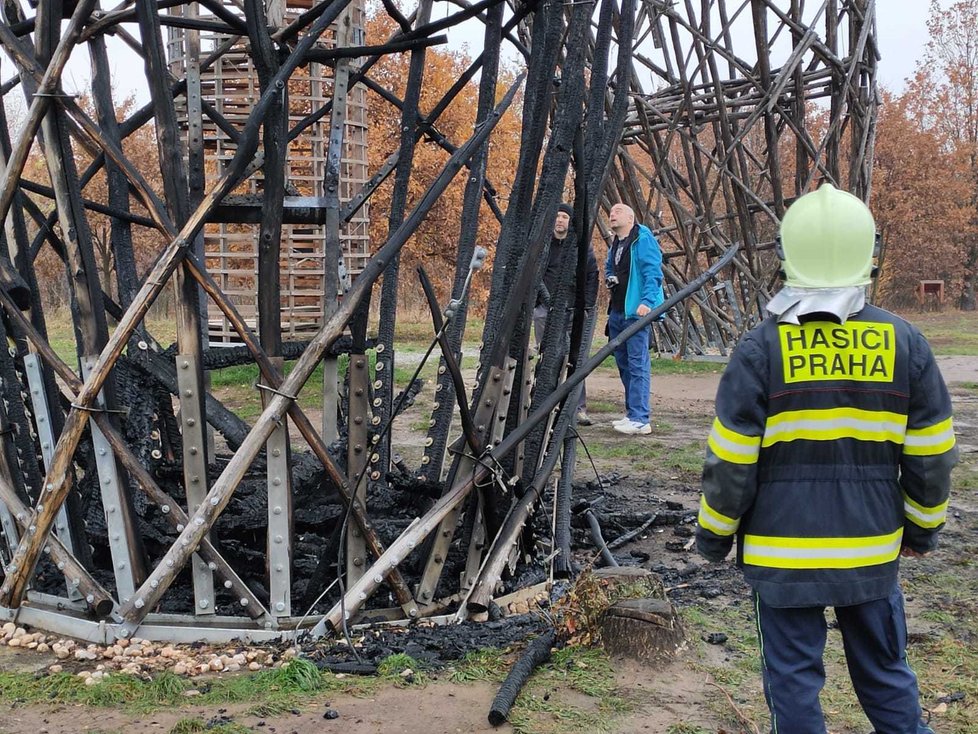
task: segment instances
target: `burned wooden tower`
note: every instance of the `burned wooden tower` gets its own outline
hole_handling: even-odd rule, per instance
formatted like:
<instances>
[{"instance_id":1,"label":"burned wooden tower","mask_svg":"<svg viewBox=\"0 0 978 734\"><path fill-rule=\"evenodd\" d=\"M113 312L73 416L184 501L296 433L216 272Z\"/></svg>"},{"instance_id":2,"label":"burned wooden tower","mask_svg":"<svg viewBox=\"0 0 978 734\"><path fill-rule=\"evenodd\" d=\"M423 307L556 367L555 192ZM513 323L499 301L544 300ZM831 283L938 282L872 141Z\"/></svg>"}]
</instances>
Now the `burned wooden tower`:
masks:
<instances>
[{"instance_id":1,"label":"burned wooden tower","mask_svg":"<svg viewBox=\"0 0 978 734\"><path fill-rule=\"evenodd\" d=\"M868 197L875 111L874 3L867 0L701 2L613 0L467 3L434 21L430 0L405 15L392 3L382 3L399 29L390 39L364 39L356 32L363 10L350 0L287 2L258 0L136 1L105 11L93 0L41 2L35 11L12 0L3 4L0 45L13 64L1 91L28 101L22 125L1 124L0 324L11 348L1 353L0 616L96 642L132 636L183 641L278 638L302 626L318 634L339 630L363 612L396 618L476 616L520 583L527 564L570 575L571 470L552 482L556 465L574 466L573 406L584 376L609 354L609 345L589 357L595 318L567 287L551 295L551 315L538 360L528 355L528 310L559 202L572 189L579 251L565 265L569 282L611 202L626 201L660 234L667 264L668 302L647 317L668 316L656 332L662 349L724 352L758 318L773 284L772 237L786 203L824 177ZM398 282L400 250L452 179L464 169L466 182L451 301L439 304L424 272L419 275L432 312L432 342L442 354L423 457L415 468L393 460L390 426L418 386L394 384ZM475 388L469 390L459 368L471 278L485 258L474 242L484 198L500 223ZM446 42L445 31L481 19L485 43L469 69L431 110L419 109L428 47ZM49 247L65 263L77 357L70 366L49 341L35 263ZM355 169L362 125L358 83L382 96L400 121L399 149L379 170ZM150 103L116 120L107 37L120 38L143 57ZM245 361L258 367L262 412L248 422L208 390L207 371ZM486 172L496 122L519 114L523 128L508 201L498 201ZM479 99L471 138L451 141L438 131L438 116L476 75ZM388 237L367 256L364 205L387 177L393 180ZM416 145L425 137L449 152L448 162L413 202L408 196ZM161 345L147 327L146 313L167 287L176 291L176 344ZM115 289L100 282L89 219L95 213L110 217ZM60 81L69 57L87 52L92 68L91 109L65 93ZM298 402L321 363L326 384L343 386L317 427ZM391 52L411 55L403 97L370 78L376 61ZM152 124L158 157L148 178L128 153L127 138ZM164 243L154 263L140 273L132 249L138 230L157 232ZM523 69L510 87L499 83L502 48L522 59ZM24 173L31 154L42 162L43 182ZM367 336L368 313L379 313L379 331ZM239 344L214 347L211 336ZM352 283L342 283L342 255ZM104 175L104 194L90 185Z\"/></svg>"}]
</instances>

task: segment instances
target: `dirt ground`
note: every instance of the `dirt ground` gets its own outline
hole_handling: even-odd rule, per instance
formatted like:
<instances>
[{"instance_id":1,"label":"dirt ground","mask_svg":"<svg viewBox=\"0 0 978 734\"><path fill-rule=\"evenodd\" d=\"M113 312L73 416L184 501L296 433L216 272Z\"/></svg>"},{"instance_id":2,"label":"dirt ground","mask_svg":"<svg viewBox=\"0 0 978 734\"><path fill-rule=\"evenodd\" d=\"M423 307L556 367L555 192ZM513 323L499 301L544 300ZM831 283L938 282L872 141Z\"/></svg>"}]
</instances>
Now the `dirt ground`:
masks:
<instances>
[{"instance_id":1,"label":"dirt ground","mask_svg":"<svg viewBox=\"0 0 978 734\"><path fill-rule=\"evenodd\" d=\"M746 588L730 562L710 568L683 543L677 551L677 529L667 527L656 529L624 549L649 559L640 564L662 574L671 599L684 613L689 642L673 663L653 669L618 660L613 671L618 695L631 703L627 712L612 714L606 730L620 733L691 734L710 732L763 732L767 726L754 650ZM922 699L936 730L944 734L977 733L978 693L974 679L962 683L959 675L972 676L976 666L978 567L973 563L978 545L978 357L950 357L939 359L955 401L955 422L962 459L941 548L929 557L905 564L903 575L907 596L912 659L921 676ZM78 732L177 732L178 723L189 718L203 722L201 730L269 732L273 734L310 734L314 732L455 734L461 732L572 732L558 712L542 713L518 730L506 724L493 730L485 718L497 685L484 681L456 685L438 676L423 687L382 687L366 695L336 694L315 699L289 712L262 719L244 714L247 707L203 708L191 705L144 715L72 706L21 706L15 701L0 701L0 734L66 734ZM712 420L712 403L719 377L720 365L715 373L653 376L653 435L623 440L609 425L621 414L621 388L615 375L605 370L588 378L589 408L596 424L581 429L582 440L590 447L598 471L620 473L620 480L607 490L613 500L630 505L635 511L664 500L693 511L699 498L695 465ZM830 679L837 681L824 697L832 734L865 734L871 728L854 708L837 651L828 657ZM971 659L955 664L952 657L927 679L934 640L949 640L970 651ZM53 659L0 647L0 669L43 670ZM558 688L539 695L585 708L599 708L600 700ZM708 632L724 633L729 639L724 644L707 644L701 639ZM579 459L576 475L582 482L593 476L592 466ZM334 721L322 718L329 707L340 714ZM961 686L968 694L944 703ZM229 722L242 728L219 728Z\"/></svg>"}]
</instances>

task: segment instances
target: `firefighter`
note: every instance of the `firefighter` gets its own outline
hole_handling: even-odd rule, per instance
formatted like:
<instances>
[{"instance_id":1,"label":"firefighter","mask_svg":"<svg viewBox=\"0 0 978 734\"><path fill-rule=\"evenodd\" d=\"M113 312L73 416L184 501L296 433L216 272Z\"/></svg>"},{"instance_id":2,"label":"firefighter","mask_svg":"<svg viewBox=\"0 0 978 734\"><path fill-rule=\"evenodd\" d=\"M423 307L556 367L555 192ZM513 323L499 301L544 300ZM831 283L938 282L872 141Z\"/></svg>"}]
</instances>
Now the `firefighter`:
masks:
<instances>
[{"instance_id":1,"label":"firefighter","mask_svg":"<svg viewBox=\"0 0 978 734\"><path fill-rule=\"evenodd\" d=\"M921 734L934 731L923 722L916 677L906 662L906 618L897 576L900 556L920 556L934 549L945 522L952 468L957 458L949 395L928 343L917 329L893 314L865 303L865 286L871 282L876 236L874 219L862 200L827 184L795 201L782 220L778 244L786 285L767 305L772 315L744 336L724 373L716 396L716 416L708 440L696 539L699 553L712 562L723 561L737 538L737 563L752 588L765 692L773 734L824 734L826 730L818 695L824 683L825 607L834 607L851 678L861 706L878 734Z\"/></svg>"}]
</instances>

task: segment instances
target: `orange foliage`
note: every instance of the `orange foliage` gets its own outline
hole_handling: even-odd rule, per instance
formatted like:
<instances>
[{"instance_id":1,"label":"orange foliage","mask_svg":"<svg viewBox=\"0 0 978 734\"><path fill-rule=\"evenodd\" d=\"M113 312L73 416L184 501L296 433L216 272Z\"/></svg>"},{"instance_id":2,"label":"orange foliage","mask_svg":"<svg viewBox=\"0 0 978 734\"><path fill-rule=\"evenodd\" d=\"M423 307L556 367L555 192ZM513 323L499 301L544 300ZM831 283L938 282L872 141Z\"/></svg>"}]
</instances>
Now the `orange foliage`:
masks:
<instances>
[{"instance_id":1,"label":"orange foliage","mask_svg":"<svg viewBox=\"0 0 978 734\"><path fill-rule=\"evenodd\" d=\"M974 280L978 269L978 79L978 0L960 0L945 9L932 0L928 25L930 36L927 52L902 98L888 100L890 109L884 111L877 137L877 156L874 177L874 205L889 232L888 255L880 292L885 302L907 303L919 279L945 279L950 301L967 308L975 308Z\"/></svg>"},{"instance_id":2,"label":"orange foliage","mask_svg":"<svg viewBox=\"0 0 978 734\"><path fill-rule=\"evenodd\" d=\"M885 245L878 294L879 301L886 305L903 307L911 305L918 281L924 279L944 279L948 293L960 294L964 279L965 243L961 233L968 230L971 218L967 170L960 158L944 146L939 135L920 126L910 111L907 97L896 98L885 93L878 125L874 168L872 208Z\"/></svg>"},{"instance_id":3,"label":"orange foliage","mask_svg":"<svg viewBox=\"0 0 978 734\"><path fill-rule=\"evenodd\" d=\"M85 212L91 233L94 255L103 290L114 298L118 297L110 239L111 221L110 216L90 211ZM35 262L35 269L42 298L46 306L58 307L66 304L68 297L64 263L46 243L39 252ZM123 151L162 198L162 189L155 135L152 125L145 125L123 141ZM132 236L137 272L141 275L146 272L165 243L159 231L132 224ZM24 178L50 187L50 178L39 148L36 144L25 167ZM108 204L107 178L103 167L82 190L82 197L103 204ZM75 146L75 160L79 176L87 169L92 159L80 146ZM116 106L116 118L121 121L134 111L134 98L130 97ZM54 209L54 200L31 194L32 198L42 212L49 215ZM130 208L135 215L147 216L146 210L135 197L130 197ZM79 104L92 118L96 116L90 97L84 96L79 99ZM25 216L29 237L33 239L39 227L29 216ZM60 223L55 222L55 231L60 235Z\"/></svg>"},{"instance_id":4,"label":"orange foliage","mask_svg":"<svg viewBox=\"0 0 978 734\"><path fill-rule=\"evenodd\" d=\"M467 169L462 169L401 252L401 300L407 303L420 303L418 283L413 271L421 263L432 279L441 301L446 301L453 279ZM490 139L487 178L496 189L498 206L505 212L519 153L520 123L519 111L515 103L497 125ZM399 146L401 111L371 91L368 95L369 133L369 170L372 175ZM426 115L442 98L459 76L470 66L471 60L466 53L428 48L420 105L421 114ZM472 135L478 98L478 81L468 83L437 121L436 129L457 147ZM417 143L411 177L406 215L449 160L449 153L427 137ZM410 54L387 55L370 71L371 77L403 100ZM371 239L375 250L385 242L394 177L393 173L371 197ZM476 244L488 250L490 267L500 225L484 200L482 201ZM382 11L367 19L368 43L383 43L398 27ZM473 280L471 294L475 304L485 303L490 282L488 266ZM512 75L501 71L496 98L501 98L510 85Z\"/></svg>"}]
</instances>

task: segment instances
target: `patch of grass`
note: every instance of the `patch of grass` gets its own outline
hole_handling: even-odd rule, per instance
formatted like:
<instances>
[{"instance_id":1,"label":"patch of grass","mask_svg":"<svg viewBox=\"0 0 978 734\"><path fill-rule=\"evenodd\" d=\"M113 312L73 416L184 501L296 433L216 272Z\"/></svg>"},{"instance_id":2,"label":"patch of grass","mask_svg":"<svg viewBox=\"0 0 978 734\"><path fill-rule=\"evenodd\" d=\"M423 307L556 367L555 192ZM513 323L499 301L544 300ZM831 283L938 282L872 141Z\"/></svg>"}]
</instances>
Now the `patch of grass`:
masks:
<instances>
[{"instance_id":1,"label":"patch of grass","mask_svg":"<svg viewBox=\"0 0 978 734\"><path fill-rule=\"evenodd\" d=\"M0 699L21 701L25 703L55 702L74 703L92 706L116 707L140 698L147 686L145 682L132 676L121 674L114 674L95 685L87 686L81 678L67 673L63 673L37 678L33 674L19 673L0 673Z\"/></svg>"},{"instance_id":2,"label":"patch of grass","mask_svg":"<svg viewBox=\"0 0 978 734\"><path fill-rule=\"evenodd\" d=\"M676 724L672 724L667 727L665 734L709 734L709 731L699 726L681 722Z\"/></svg>"},{"instance_id":3,"label":"patch of grass","mask_svg":"<svg viewBox=\"0 0 978 734\"><path fill-rule=\"evenodd\" d=\"M410 426L410 430L420 433L426 433L429 428L429 423L430 419L424 418L412 422Z\"/></svg>"},{"instance_id":4,"label":"patch of grass","mask_svg":"<svg viewBox=\"0 0 978 734\"><path fill-rule=\"evenodd\" d=\"M604 698L612 695L615 690L614 673L610 658L601 649L569 646L555 652L549 666L555 678L586 695L598 698Z\"/></svg>"},{"instance_id":5,"label":"patch of grass","mask_svg":"<svg viewBox=\"0 0 978 734\"><path fill-rule=\"evenodd\" d=\"M293 659L279 668L253 673L217 678L200 686L200 695L188 700L183 693L195 686L194 682L164 671L150 681L123 674L113 674L94 685L86 686L80 677L63 673L36 678L33 674L0 672L0 699L27 703L55 703L117 708L138 713L142 713L191 703L204 706L237 703L250 703L256 711L261 707L268 712L287 710L303 699L322 692L338 690L352 691L359 687L356 681L338 680L331 673L322 672L306 659Z\"/></svg>"},{"instance_id":6,"label":"patch of grass","mask_svg":"<svg viewBox=\"0 0 978 734\"><path fill-rule=\"evenodd\" d=\"M592 712L570 705L548 692L543 693L524 690L517 699L509 718L514 734L569 734L580 732L610 733L614 731L614 723L601 712Z\"/></svg>"},{"instance_id":7,"label":"patch of grass","mask_svg":"<svg viewBox=\"0 0 978 734\"><path fill-rule=\"evenodd\" d=\"M271 701L258 704L245 710L244 714L247 716L252 716L260 718L266 718L283 715L291 710L292 706L284 701Z\"/></svg>"},{"instance_id":8,"label":"patch of grass","mask_svg":"<svg viewBox=\"0 0 978 734\"><path fill-rule=\"evenodd\" d=\"M577 734L581 732L619 732L617 717L633 709L633 703L618 694L614 678L614 671L610 658L600 649L571 646L556 652L550 663L538 670L517 699L509 718L514 731L520 734ZM561 695L569 688L588 698L583 701Z\"/></svg>"},{"instance_id":9,"label":"patch of grass","mask_svg":"<svg viewBox=\"0 0 978 734\"><path fill-rule=\"evenodd\" d=\"M588 412L591 413L601 414L606 413L619 413L622 409L618 403L607 401L588 399Z\"/></svg>"},{"instance_id":10,"label":"patch of grass","mask_svg":"<svg viewBox=\"0 0 978 734\"><path fill-rule=\"evenodd\" d=\"M169 671L162 671L150 682L148 695L155 703L163 706L172 705L177 702L186 690L190 687L190 683L185 679Z\"/></svg>"},{"instance_id":11,"label":"patch of grass","mask_svg":"<svg viewBox=\"0 0 978 734\"><path fill-rule=\"evenodd\" d=\"M954 310L930 314L911 314L906 317L920 329L928 340L935 354L940 355L978 355L978 333L974 328L974 313Z\"/></svg>"},{"instance_id":12,"label":"patch of grass","mask_svg":"<svg viewBox=\"0 0 978 734\"><path fill-rule=\"evenodd\" d=\"M592 457L607 459L630 458L654 458L665 447L661 444L638 441L615 441L611 443L600 442L591 440L588 444L589 451Z\"/></svg>"},{"instance_id":13,"label":"patch of grass","mask_svg":"<svg viewBox=\"0 0 978 734\"><path fill-rule=\"evenodd\" d=\"M677 360L667 356L663 357L651 355L651 370L653 378L657 375L687 375L710 374L721 374L726 366L724 361L712 361L685 359ZM617 375L617 367L613 356L608 356L597 369L605 371L611 371Z\"/></svg>"},{"instance_id":14,"label":"patch of grass","mask_svg":"<svg viewBox=\"0 0 978 734\"><path fill-rule=\"evenodd\" d=\"M286 691L295 691L308 692L317 691L323 688L324 678L319 669L311 662L302 658L295 658L269 674L268 681Z\"/></svg>"},{"instance_id":15,"label":"patch of grass","mask_svg":"<svg viewBox=\"0 0 978 734\"><path fill-rule=\"evenodd\" d=\"M379 676L398 685L423 685L427 683L428 677L422 669L422 664L411 656L404 653L399 653L388 656L378 664L377 672ZM410 670L412 674L405 676L404 672Z\"/></svg>"},{"instance_id":16,"label":"patch of grass","mask_svg":"<svg viewBox=\"0 0 978 734\"><path fill-rule=\"evenodd\" d=\"M946 611L929 609L922 612L918 615L920 619L938 624L947 625L954 623L956 621L954 615Z\"/></svg>"},{"instance_id":17,"label":"patch of grass","mask_svg":"<svg viewBox=\"0 0 978 734\"><path fill-rule=\"evenodd\" d=\"M210 374L212 388L251 386L257 381L260 373L258 367L253 364L248 364L244 365L239 365L211 371Z\"/></svg>"},{"instance_id":18,"label":"patch of grass","mask_svg":"<svg viewBox=\"0 0 978 734\"><path fill-rule=\"evenodd\" d=\"M206 722L200 719L192 718L183 718L178 721L170 730L169 734L195 734L206 730Z\"/></svg>"},{"instance_id":19,"label":"patch of grass","mask_svg":"<svg viewBox=\"0 0 978 734\"><path fill-rule=\"evenodd\" d=\"M957 491L978 489L978 472L970 467L960 463L952 472L952 500L953 498L953 493Z\"/></svg>"},{"instance_id":20,"label":"patch of grass","mask_svg":"<svg viewBox=\"0 0 978 734\"><path fill-rule=\"evenodd\" d=\"M696 441L683 446L671 448L666 456L666 465L683 473L699 475L702 471L705 454L705 442Z\"/></svg>"},{"instance_id":21,"label":"patch of grass","mask_svg":"<svg viewBox=\"0 0 978 734\"><path fill-rule=\"evenodd\" d=\"M199 732L207 732L210 734L249 734L255 730L234 722L213 724L202 719L185 718L180 720L170 730L169 734L196 734Z\"/></svg>"},{"instance_id":22,"label":"patch of grass","mask_svg":"<svg viewBox=\"0 0 978 734\"><path fill-rule=\"evenodd\" d=\"M456 665L450 676L450 680L455 683L478 681L501 682L508 672L508 667L503 658L503 652L495 647L468 652Z\"/></svg>"},{"instance_id":23,"label":"patch of grass","mask_svg":"<svg viewBox=\"0 0 978 734\"><path fill-rule=\"evenodd\" d=\"M688 359L677 360L667 357L657 358L653 356L651 363L653 376L657 374L662 375L670 375L674 374L683 375L718 374L722 374L726 366L725 362L711 361L704 361Z\"/></svg>"},{"instance_id":24,"label":"patch of grass","mask_svg":"<svg viewBox=\"0 0 978 734\"><path fill-rule=\"evenodd\" d=\"M588 450L595 460L614 460L629 459L629 470L639 473L650 470L654 467L666 467L671 468L682 474L692 474L699 475L702 470L705 453L705 441L695 441L679 447L667 445L653 440L608 441L596 440L592 437L588 442Z\"/></svg>"}]
</instances>

